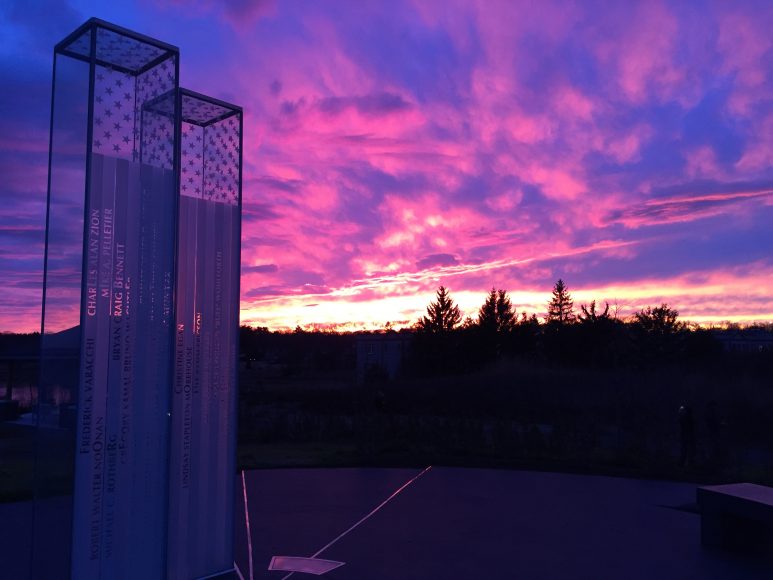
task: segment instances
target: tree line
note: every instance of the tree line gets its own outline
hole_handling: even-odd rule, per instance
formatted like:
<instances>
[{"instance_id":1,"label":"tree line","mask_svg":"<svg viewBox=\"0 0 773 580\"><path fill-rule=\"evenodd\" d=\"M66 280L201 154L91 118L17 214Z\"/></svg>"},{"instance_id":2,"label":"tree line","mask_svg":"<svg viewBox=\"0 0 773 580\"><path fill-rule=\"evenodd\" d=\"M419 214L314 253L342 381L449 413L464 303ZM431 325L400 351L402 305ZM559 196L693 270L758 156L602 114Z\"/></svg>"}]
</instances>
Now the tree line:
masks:
<instances>
[{"instance_id":1,"label":"tree line","mask_svg":"<svg viewBox=\"0 0 773 580\"><path fill-rule=\"evenodd\" d=\"M602 306L595 301L575 307L574 301L565 282L560 278L554 285L543 322L535 314L517 313L506 290L492 288L475 316L464 319L446 287L440 285L434 299L414 327L416 335L412 364L414 371L428 373L454 372L474 368L506 356L524 356L540 359L550 364L590 367L641 366L682 363L704 359L718 353L722 349L706 330L689 328L679 317L678 311L666 303L642 309L626 320L620 319L607 302Z\"/></svg>"}]
</instances>

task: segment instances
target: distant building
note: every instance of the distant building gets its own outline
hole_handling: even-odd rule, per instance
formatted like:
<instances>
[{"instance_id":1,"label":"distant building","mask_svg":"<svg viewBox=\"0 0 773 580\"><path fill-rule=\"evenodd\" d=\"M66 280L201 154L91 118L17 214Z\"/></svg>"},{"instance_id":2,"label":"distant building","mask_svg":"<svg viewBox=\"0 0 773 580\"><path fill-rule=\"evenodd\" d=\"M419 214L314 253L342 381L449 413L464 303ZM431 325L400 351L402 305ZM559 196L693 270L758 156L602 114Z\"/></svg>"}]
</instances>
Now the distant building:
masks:
<instances>
[{"instance_id":1,"label":"distant building","mask_svg":"<svg viewBox=\"0 0 773 580\"><path fill-rule=\"evenodd\" d=\"M724 350L728 352L773 352L773 332L763 328L746 328L744 329L734 329L714 330L712 333L715 339L722 344Z\"/></svg>"},{"instance_id":2,"label":"distant building","mask_svg":"<svg viewBox=\"0 0 773 580\"><path fill-rule=\"evenodd\" d=\"M412 338L411 334L395 333L387 333L383 334L364 334L356 337L356 361L357 383L362 384L370 373L380 374L389 380L393 380L399 375Z\"/></svg>"}]
</instances>

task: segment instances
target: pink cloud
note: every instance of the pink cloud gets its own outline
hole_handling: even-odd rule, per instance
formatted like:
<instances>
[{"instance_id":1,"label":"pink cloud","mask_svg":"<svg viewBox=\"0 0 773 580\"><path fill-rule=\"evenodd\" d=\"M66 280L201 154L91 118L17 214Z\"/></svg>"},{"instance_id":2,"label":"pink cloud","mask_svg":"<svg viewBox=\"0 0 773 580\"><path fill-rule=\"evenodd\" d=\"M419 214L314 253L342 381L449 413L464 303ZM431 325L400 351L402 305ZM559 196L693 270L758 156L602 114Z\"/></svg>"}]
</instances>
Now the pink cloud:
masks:
<instances>
[{"instance_id":1,"label":"pink cloud","mask_svg":"<svg viewBox=\"0 0 773 580\"><path fill-rule=\"evenodd\" d=\"M589 98L577 89L571 86L565 86L554 92L554 111L560 116L574 120L583 121L589 121L597 107L593 100Z\"/></svg>"},{"instance_id":2,"label":"pink cloud","mask_svg":"<svg viewBox=\"0 0 773 580\"><path fill-rule=\"evenodd\" d=\"M730 213L748 212L760 203L768 203L773 196L773 190L764 189L756 191L736 191L724 193L698 194L649 199L639 205L622 210L618 210L607 218L610 222L621 223L630 228L635 228L672 223L682 223L696 221L720 215L726 215Z\"/></svg>"},{"instance_id":3,"label":"pink cloud","mask_svg":"<svg viewBox=\"0 0 773 580\"><path fill-rule=\"evenodd\" d=\"M509 212L516 208L521 202L523 195L521 191L509 191L499 195L486 198L486 205L492 209L502 212Z\"/></svg>"},{"instance_id":4,"label":"pink cloud","mask_svg":"<svg viewBox=\"0 0 773 580\"><path fill-rule=\"evenodd\" d=\"M536 164L524 170L525 177L533 183L539 185L546 196L551 199L562 200L572 200L577 199L580 194L587 191L587 187L580 178L561 168L539 165Z\"/></svg>"},{"instance_id":5,"label":"pink cloud","mask_svg":"<svg viewBox=\"0 0 773 580\"><path fill-rule=\"evenodd\" d=\"M718 48L722 55L721 71L734 77L735 89L729 101L729 108L733 113L746 116L751 112L750 108L761 101L770 99L771 81L770 77L771 67L770 63L773 44L770 31L773 26L773 18L769 11L757 11L753 14L745 13L733 9L732 5L726 5L719 21L719 33Z\"/></svg>"},{"instance_id":6,"label":"pink cloud","mask_svg":"<svg viewBox=\"0 0 773 580\"><path fill-rule=\"evenodd\" d=\"M615 41L600 42L596 47L602 62L610 62L616 67L618 76L617 80L624 96L634 102L641 103L652 94L660 98L676 96L675 88L684 78L684 73L674 60L675 47L679 32L679 25L676 18L667 5L659 1L638 3L634 8L620 6L626 14L622 19L623 25L619 30ZM619 11L615 16L622 17Z\"/></svg>"},{"instance_id":7,"label":"pink cloud","mask_svg":"<svg viewBox=\"0 0 773 580\"><path fill-rule=\"evenodd\" d=\"M485 139L489 141L496 131L496 128L503 126L508 130L510 136L517 141L528 144L534 144L551 139L555 136L555 123L548 115L528 115L518 111L512 111L503 119L498 122L494 119L489 120L490 125L486 126L484 130Z\"/></svg>"},{"instance_id":8,"label":"pink cloud","mask_svg":"<svg viewBox=\"0 0 773 580\"><path fill-rule=\"evenodd\" d=\"M686 173L691 178L721 178L725 177L725 173L719 166L714 150L708 146L702 146L686 153L687 160Z\"/></svg>"},{"instance_id":9,"label":"pink cloud","mask_svg":"<svg viewBox=\"0 0 773 580\"><path fill-rule=\"evenodd\" d=\"M602 143L599 144L598 149L609 155L619 163L627 163L637 161L640 157L641 148L652 136L654 132L651 126L644 124L639 124L621 135L613 134L608 134L601 137Z\"/></svg>"},{"instance_id":10,"label":"pink cloud","mask_svg":"<svg viewBox=\"0 0 773 580\"><path fill-rule=\"evenodd\" d=\"M466 208L455 207L443 202L441 195L430 193L416 199L409 200L396 196L387 196L379 208L379 212L383 217L385 232L374 240L375 245L383 254L385 266L391 263L412 262L411 256L455 250L463 246L468 238L468 232L484 221L482 216Z\"/></svg>"},{"instance_id":11,"label":"pink cloud","mask_svg":"<svg viewBox=\"0 0 773 580\"><path fill-rule=\"evenodd\" d=\"M751 138L744 153L736 164L736 168L741 172L752 173L764 172L773 166L773 111L766 116L766 117L756 124L752 131Z\"/></svg>"}]
</instances>

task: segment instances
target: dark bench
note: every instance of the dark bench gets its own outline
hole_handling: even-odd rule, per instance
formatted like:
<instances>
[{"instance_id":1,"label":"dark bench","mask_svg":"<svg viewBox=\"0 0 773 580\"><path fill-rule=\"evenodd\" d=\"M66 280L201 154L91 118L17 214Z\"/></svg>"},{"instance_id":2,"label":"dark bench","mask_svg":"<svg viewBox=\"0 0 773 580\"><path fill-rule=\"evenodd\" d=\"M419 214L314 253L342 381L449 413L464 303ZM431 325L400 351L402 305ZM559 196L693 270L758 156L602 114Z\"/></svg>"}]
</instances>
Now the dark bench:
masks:
<instances>
[{"instance_id":1,"label":"dark bench","mask_svg":"<svg viewBox=\"0 0 773 580\"><path fill-rule=\"evenodd\" d=\"M697 501L701 515L701 541L704 546L717 546L744 551L760 551L773 546L773 488L749 483L732 484L697 487Z\"/></svg>"}]
</instances>

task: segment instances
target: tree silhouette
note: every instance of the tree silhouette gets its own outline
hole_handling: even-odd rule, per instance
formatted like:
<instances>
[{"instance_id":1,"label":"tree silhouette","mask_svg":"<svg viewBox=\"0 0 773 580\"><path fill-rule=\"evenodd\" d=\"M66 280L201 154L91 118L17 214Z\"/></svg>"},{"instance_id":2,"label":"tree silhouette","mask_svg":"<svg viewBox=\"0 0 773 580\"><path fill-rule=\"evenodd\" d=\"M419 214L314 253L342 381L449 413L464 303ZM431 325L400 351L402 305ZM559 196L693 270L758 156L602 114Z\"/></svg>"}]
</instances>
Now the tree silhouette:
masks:
<instances>
[{"instance_id":1,"label":"tree silhouette","mask_svg":"<svg viewBox=\"0 0 773 580\"><path fill-rule=\"evenodd\" d=\"M451 331L459 325L462 319L461 313L458 307L452 300L448 291L444 286L440 286L437 291L435 302L431 302L427 309L427 316L420 318L417 324L417 329L424 332L433 333L441 333Z\"/></svg>"},{"instance_id":2,"label":"tree silhouette","mask_svg":"<svg viewBox=\"0 0 773 580\"><path fill-rule=\"evenodd\" d=\"M493 333L497 331L497 291L492 287L478 313L477 323L479 328L487 332Z\"/></svg>"},{"instance_id":3,"label":"tree silhouette","mask_svg":"<svg viewBox=\"0 0 773 580\"><path fill-rule=\"evenodd\" d=\"M517 315L514 310L510 299L507 294L506 290L500 289L497 294L497 305L498 327L498 331L507 331L511 330L517 321Z\"/></svg>"},{"instance_id":4,"label":"tree silhouette","mask_svg":"<svg viewBox=\"0 0 773 580\"><path fill-rule=\"evenodd\" d=\"M512 331L510 333L509 345L511 352L520 354L533 353L537 350L538 340L540 333L540 324L536 314L527 315L527 312L522 312L520 318L515 317Z\"/></svg>"},{"instance_id":5,"label":"tree silhouette","mask_svg":"<svg viewBox=\"0 0 773 580\"><path fill-rule=\"evenodd\" d=\"M578 317L579 322L583 324L595 324L600 322L609 320L611 316L609 313L609 304L605 302L605 307L603 312L599 314L596 310L596 302L594 299L588 307L581 305L581 309L582 313Z\"/></svg>"},{"instance_id":6,"label":"tree silhouette","mask_svg":"<svg viewBox=\"0 0 773 580\"><path fill-rule=\"evenodd\" d=\"M548 313L546 319L547 323L555 325L563 325L572 323L575 319L573 308L573 301L563 280L559 279L556 283L552 292L552 297L548 305Z\"/></svg>"},{"instance_id":7,"label":"tree silhouette","mask_svg":"<svg viewBox=\"0 0 773 580\"><path fill-rule=\"evenodd\" d=\"M678 311L664 303L657 307L647 307L634 315L633 324L633 338L639 354L639 363L645 366L650 366L661 363L679 360L683 346L685 325L678 321Z\"/></svg>"},{"instance_id":8,"label":"tree silhouette","mask_svg":"<svg viewBox=\"0 0 773 580\"><path fill-rule=\"evenodd\" d=\"M512 329L516 321L516 315L513 309L511 301L505 289L496 290L493 286L484 303L479 310L477 323L480 328L486 332L494 333L501 332L506 332Z\"/></svg>"},{"instance_id":9,"label":"tree silhouette","mask_svg":"<svg viewBox=\"0 0 773 580\"><path fill-rule=\"evenodd\" d=\"M595 299L588 305L581 305L581 312L576 319L579 323L575 328L574 344L573 354L577 365L594 367L608 367L618 365L623 355L627 342L623 324L611 314L609 304L605 303L603 311L598 312Z\"/></svg>"},{"instance_id":10,"label":"tree silhouette","mask_svg":"<svg viewBox=\"0 0 773 580\"><path fill-rule=\"evenodd\" d=\"M677 320L679 312L664 303L657 307L647 307L634 315L634 322L642 330L648 334L662 336L671 335L682 331L686 326Z\"/></svg>"}]
</instances>

